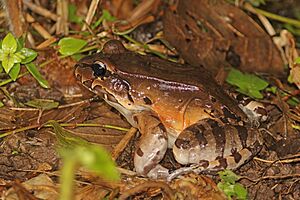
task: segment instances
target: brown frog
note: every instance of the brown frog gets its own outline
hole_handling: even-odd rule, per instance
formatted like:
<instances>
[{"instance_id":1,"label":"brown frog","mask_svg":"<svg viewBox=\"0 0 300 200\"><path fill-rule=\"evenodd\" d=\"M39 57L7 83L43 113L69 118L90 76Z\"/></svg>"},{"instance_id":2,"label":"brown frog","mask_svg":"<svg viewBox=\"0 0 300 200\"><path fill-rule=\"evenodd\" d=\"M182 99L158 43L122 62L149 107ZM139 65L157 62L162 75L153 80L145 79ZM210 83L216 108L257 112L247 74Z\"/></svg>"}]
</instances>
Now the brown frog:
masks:
<instances>
[{"instance_id":1,"label":"brown frog","mask_svg":"<svg viewBox=\"0 0 300 200\"><path fill-rule=\"evenodd\" d=\"M215 171L227 168L232 169L239 167L260 150L261 144L258 130L247 126L247 117L234 100L224 92L204 68L174 63L151 56L140 55L128 50L117 40L111 40L104 45L102 52L81 59L76 66L75 73L77 78L89 89L102 97L110 105L118 110L128 121L131 125L138 128L142 134L134 158L134 163L137 173L154 178L167 177L170 172L159 164L168 147L173 149L174 158L181 164L196 164L203 170Z\"/></svg>"}]
</instances>

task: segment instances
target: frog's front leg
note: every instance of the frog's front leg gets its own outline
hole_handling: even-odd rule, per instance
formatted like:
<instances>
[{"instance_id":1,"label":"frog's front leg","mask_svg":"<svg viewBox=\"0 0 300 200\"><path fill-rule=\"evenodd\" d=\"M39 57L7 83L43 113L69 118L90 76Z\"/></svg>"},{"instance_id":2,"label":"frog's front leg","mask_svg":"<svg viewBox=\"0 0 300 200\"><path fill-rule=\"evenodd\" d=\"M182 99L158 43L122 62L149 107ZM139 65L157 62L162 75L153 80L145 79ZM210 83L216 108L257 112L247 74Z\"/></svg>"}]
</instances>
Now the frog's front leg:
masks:
<instances>
[{"instance_id":1,"label":"frog's front leg","mask_svg":"<svg viewBox=\"0 0 300 200\"><path fill-rule=\"evenodd\" d=\"M139 130L142 134L134 157L134 165L137 173L141 175L147 176L151 178L162 178L168 176L168 170L160 165L158 164L163 158L168 147L167 133L165 128L159 119L155 115L150 112L141 112L143 113L136 114L134 118L135 118L138 123Z\"/></svg>"}]
</instances>

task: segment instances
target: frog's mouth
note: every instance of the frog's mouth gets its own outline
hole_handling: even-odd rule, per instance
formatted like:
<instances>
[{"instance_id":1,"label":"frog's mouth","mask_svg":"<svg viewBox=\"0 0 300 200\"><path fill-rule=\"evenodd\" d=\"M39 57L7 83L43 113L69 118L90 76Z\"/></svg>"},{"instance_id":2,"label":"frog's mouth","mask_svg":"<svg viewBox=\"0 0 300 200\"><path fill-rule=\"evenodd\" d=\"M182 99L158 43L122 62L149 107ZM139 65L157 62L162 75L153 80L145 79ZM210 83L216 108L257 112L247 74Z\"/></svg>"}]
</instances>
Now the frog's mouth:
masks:
<instances>
[{"instance_id":1,"label":"frog's mouth","mask_svg":"<svg viewBox=\"0 0 300 200\"><path fill-rule=\"evenodd\" d=\"M94 72L93 71L90 67L82 65L83 64L78 64L76 65L75 66L75 75L76 79L82 83L82 85L105 100L113 103L117 103L117 101L115 97L107 92L102 86L97 83L97 77L94 76Z\"/></svg>"}]
</instances>

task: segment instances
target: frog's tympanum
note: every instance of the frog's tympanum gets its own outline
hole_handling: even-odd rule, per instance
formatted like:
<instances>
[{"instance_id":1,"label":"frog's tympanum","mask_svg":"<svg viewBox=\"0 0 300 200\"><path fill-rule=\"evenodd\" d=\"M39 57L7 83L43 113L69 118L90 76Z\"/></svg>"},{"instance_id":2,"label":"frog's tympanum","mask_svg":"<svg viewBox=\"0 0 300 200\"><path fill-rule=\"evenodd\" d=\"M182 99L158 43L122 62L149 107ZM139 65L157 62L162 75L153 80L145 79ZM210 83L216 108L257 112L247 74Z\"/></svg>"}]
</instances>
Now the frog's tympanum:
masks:
<instances>
[{"instance_id":1,"label":"frog's tympanum","mask_svg":"<svg viewBox=\"0 0 300 200\"><path fill-rule=\"evenodd\" d=\"M221 170L226 168L233 169L238 167L258 152L261 146L258 130L247 126L247 117L234 100L226 94L204 68L174 63L151 56L144 56L127 50L120 41L112 40L104 45L102 52L81 59L76 66L75 75L89 89L102 97L110 105L118 110L128 121L131 125L138 128L142 135L134 157L134 163L137 173L143 175L155 178L168 176L168 170L159 164L168 148L172 148L175 159L181 164L198 164L203 170L214 171Z\"/></svg>"}]
</instances>

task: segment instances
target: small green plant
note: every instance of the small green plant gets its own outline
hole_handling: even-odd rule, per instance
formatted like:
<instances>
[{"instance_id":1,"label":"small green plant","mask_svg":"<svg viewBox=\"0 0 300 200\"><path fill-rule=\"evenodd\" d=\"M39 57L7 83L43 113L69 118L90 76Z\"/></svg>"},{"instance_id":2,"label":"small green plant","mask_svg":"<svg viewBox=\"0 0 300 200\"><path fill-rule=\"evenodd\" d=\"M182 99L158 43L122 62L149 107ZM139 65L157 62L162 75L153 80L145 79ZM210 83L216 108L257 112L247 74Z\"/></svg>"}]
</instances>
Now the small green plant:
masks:
<instances>
[{"instance_id":1,"label":"small green plant","mask_svg":"<svg viewBox=\"0 0 300 200\"><path fill-rule=\"evenodd\" d=\"M0 69L0 73L4 70L10 77L13 81L16 81L20 72L21 66L23 64L32 75L39 83L42 87L47 88L49 88L48 82L44 79L33 62L33 61L37 56L37 52L31 49L27 48L24 47L24 40L20 39L16 40L12 34L8 33L1 42L0 55L0 62L1 60Z\"/></svg>"},{"instance_id":2,"label":"small green plant","mask_svg":"<svg viewBox=\"0 0 300 200\"><path fill-rule=\"evenodd\" d=\"M61 178L60 176L61 187L60 200L68 200L73 199L73 181L75 174L75 170L80 166L84 167L88 169L102 177L111 180L116 181L120 179L119 174L109 154L100 146L94 145L83 139L62 128L58 122L52 120L47 123L53 127L59 146L59 152L63 160L63 165L61 171Z\"/></svg>"},{"instance_id":3,"label":"small green plant","mask_svg":"<svg viewBox=\"0 0 300 200\"><path fill-rule=\"evenodd\" d=\"M294 64L300 64L300 57L297 57L294 62L296 63Z\"/></svg>"},{"instance_id":4,"label":"small green plant","mask_svg":"<svg viewBox=\"0 0 300 200\"><path fill-rule=\"evenodd\" d=\"M82 25L83 23L83 19L79 16L76 15L77 8L75 4L69 3L68 10L68 19L70 22Z\"/></svg>"},{"instance_id":5,"label":"small green plant","mask_svg":"<svg viewBox=\"0 0 300 200\"><path fill-rule=\"evenodd\" d=\"M247 191L244 187L244 186L239 183L237 183L235 182L239 180L239 176L229 170L225 170L218 173L222 181L217 184L218 188L222 190L225 193L229 200L231 200L233 196L235 199L244 200L248 199L248 195Z\"/></svg>"},{"instance_id":6,"label":"small green plant","mask_svg":"<svg viewBox=\"0 0 300 200\"><path fill-rule=\"evenodd\" d=\"M232 68L229 73L226 80L229 84L234 85L238 87L236 90L241 93L256 99L261 99L264 97L263 96L260 91L266 89L269 84L264 80L252 74L243 73L236 69Z\"/></svg>"},{"instance_id":7,"label":"small green plant","mask_svg":"<svg viewBox=\"0 0 300 200\"><path fill-rule=\"evenodd\" d=\"M103 9L102 12L102 14L100 18L92 25L92 29L98 28L97 27L101 24L103 24L101 23L107 21L111 22L116 20L116 18L115 17L111 15L109 11L105 9Z\"/></svg>"}]
</instances>

